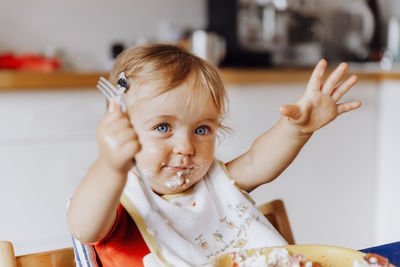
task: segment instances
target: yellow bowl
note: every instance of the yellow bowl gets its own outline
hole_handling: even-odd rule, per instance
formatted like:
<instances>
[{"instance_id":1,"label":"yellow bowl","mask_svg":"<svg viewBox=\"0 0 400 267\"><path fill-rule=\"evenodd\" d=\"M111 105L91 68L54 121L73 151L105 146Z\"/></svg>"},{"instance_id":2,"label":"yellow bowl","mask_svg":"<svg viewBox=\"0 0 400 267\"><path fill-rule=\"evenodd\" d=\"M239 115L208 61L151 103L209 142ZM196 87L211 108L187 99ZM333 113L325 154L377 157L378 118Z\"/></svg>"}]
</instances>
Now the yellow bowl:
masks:
<instances>
[{"instance_id":1,"label":"yellow bowl","mask_svg":"<svg viewBox=\"0 0 400 267\"><path fill-rule=\"evenodd\" d=\"M333 267L331 266L340 267L352 267L354 260L362 260L365 253L358 251L345 248L325 245L289 245L284 247L289 251L290 255L301 254L306 258L306 260L320 263L324 267ZM219 255L213 259L212 264L213 267L232 267L231 253L225 253ZM254 249L245 251L249 257L258 251L263 255L268 255L275 247L270 247L268 248ZM392 265L388 266L396 267Z\"/></svg>"}]
</instances>

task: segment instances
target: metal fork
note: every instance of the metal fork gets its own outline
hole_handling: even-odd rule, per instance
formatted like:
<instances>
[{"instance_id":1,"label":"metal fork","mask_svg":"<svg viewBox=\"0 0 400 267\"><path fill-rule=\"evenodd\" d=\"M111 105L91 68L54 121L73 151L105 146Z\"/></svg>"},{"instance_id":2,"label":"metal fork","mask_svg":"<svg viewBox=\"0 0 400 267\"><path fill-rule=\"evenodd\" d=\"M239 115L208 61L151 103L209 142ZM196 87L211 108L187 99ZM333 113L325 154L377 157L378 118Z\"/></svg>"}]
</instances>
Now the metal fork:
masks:
<instances>
[{"instance_id":1,"label":"metal fork","mask_svg":"<svg viewBox=\"0 0 400 267\"><path fill-rule=\"evenodd\" d=\"M126 112L126 105L122 98L122 95L126 89L122 87L122 88L118 90L113 84L103 77L100 77L100 78L96 87L99 89L108 100L109 102L114 99L117 99L120 105L123 112Z\"/></svg>"},{"instance_id":2,"label":"metal fork","mask_svg":"<svg viewBox=\"0 0 400 267\"><path fill-rule=\"evenodd\" d=\"M109 103L114 99L118 99L117 100L121 107L122 112L126 112L126 106L125 102L122 97L122 95L125 91L127 89L122 87L122 88L118 90L113 84L103 77L100 77L100 78L97 85L96 84L97 89L99 89L107 99ZM152 191L151 187L144 173L138 163L136 161L136 167L139 173L146 188L146 190L144 190L145 196L147 197L151 204L154 210L157 212L158 208L150 194Z\"/></svg>"}]
</instances>

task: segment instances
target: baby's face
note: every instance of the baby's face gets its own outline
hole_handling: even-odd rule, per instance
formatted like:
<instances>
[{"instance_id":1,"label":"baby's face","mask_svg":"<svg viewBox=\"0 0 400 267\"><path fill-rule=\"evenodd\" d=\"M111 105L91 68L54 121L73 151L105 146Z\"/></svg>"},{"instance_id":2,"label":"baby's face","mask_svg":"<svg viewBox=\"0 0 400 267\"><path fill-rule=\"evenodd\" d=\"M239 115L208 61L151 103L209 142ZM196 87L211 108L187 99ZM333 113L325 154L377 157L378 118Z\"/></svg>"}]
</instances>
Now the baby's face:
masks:
<instances>
[{"instance_id":1,"label":"baby's face","mask_svg":"<svg viewBox=\"0 0 400 267\"><path fill-rule=\"evenodd\" d=\"M160 194L179 193L190 187L201 179L209 169L213 161L217 129L219 124L220 114L209 93L203 97L194 100L188 108L186 104L192 85L190 78L186 82L170 91L151 99L145 99L146 93L153 92L158 83L154 82L149 82L137 88L137 93L128 107L128 111L133 126L138 135L141 146L140 152L136 155L136 159L150 183L154 191Z\"/></svg>"}]
</instances>

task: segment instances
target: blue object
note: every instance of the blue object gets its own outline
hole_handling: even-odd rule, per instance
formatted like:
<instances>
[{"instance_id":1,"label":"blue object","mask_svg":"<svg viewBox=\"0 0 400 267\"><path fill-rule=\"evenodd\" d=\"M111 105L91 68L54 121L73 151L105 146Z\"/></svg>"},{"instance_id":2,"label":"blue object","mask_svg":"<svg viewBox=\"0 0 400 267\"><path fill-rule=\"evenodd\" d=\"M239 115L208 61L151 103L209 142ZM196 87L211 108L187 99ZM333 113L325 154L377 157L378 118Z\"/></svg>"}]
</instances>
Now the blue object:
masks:
<instances>
[{"instance_id":1,"label":"blue object","mask_svg":"<svg viewBox=\"0 0 400 267\"><path fill-rule=\"evenodd\" d=\"M396 266L400 266L400 242L393 242L395 243L384 244L386 245L377 246L360 250L361 252L368 253L374 253L382 256L387 258L391 264Z\"/></svg>"}]
</instances>

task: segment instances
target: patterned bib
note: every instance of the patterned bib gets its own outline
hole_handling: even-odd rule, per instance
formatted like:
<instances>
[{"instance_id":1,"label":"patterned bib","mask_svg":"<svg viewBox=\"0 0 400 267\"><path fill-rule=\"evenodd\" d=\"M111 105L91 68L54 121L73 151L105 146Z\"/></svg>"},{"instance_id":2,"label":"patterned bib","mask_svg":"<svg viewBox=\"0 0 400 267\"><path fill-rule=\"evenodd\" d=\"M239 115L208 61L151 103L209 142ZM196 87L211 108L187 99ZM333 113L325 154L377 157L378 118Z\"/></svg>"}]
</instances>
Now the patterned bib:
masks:
<instances>
[{"instance_id":1,"label":"patterned bib","mask_svg":"<svg viewBox=\"0 0 400 267\"><path fill-rule=\"evenodd\" d=\"M152 191L145 193L146 188L140 179L130 171L121 202L130 215L134 220L152 253L151 257L155 258L159 266L209 266L216 255L240 249L246 249L270 246L279 246L286 245L286 242L263 215L257 209L249 196L238 188L229 176L223 163L215 160L206 176L189 189L180 194L160 196ZM155 262L153 259L148 262Z\"/></svg>"}]
</instances>

